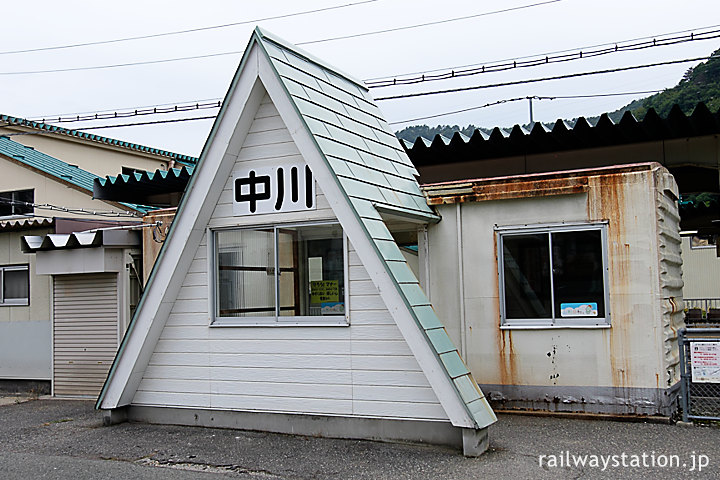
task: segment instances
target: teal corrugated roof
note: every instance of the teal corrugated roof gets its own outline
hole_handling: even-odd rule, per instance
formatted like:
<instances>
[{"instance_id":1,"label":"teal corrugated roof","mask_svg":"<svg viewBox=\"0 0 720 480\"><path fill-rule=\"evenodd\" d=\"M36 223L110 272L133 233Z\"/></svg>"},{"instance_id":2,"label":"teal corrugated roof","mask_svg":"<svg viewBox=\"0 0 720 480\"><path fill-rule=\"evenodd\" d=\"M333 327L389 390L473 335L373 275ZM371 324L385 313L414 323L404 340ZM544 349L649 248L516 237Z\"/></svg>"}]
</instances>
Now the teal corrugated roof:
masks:
<instances>
[{"instance_id":1,"label":"teal corrugated roof","mask_svg":"<svg viewBox=\"0 0 720 480\"><path fill-rule=\"evenodd\" d=\"M96 178L93 187L94 198L121 201L132 200L152 203L152 196L173 193L180 193L184 191L194 171L194 166L184 166L180 168L174 168L167 171L163 170L157 170L153 172L145 171L136 171L129 175L108 176L104 178Z\"/></svg>"},{"instance_id":2,"label":"teal corrugated roof","mask_svg":"<svg viewBox=\"0 0 720 480\"><path fill-rule=\"evenodd\" d=\"M27 146L13 141L6 136L0 135L0 155L38 170L85 190L92 196L94 179L101 178L92 173L75 166ZM140 205L128 203L121 203L130 209L142 212L150 211L150 208Z\"/></svg>"},{"instance_id":3,"label":"teal corrugated roof","mask_svg":"<svg viewBox=\"0 0 720 480\"><path fill-rule=\"evenodd\" d=\"M495 416L427 298L378 212L381 209L437 220L436 216L427 204L416 180L417 172L389 125L384 119L365 86L351 77L336 71L310 55L258 28L255 34L315 142L348 198L366 233L373 243L417 324L440 360L471 416L481 429L497 420Z\"/></svg>"},{"instance_id":4,"label":"teal corrugated roof","mask_svg":"<svg viewBox=\"0 0 720 480\"><path fill-rule=\"evenodd\" d=\"M22 126L31 128L84 139L92 141L120 147L160 156L191 165L196 165L198 158L176 153L110 138L99 135L92 134L78 130L64 128L41 122L37 122L7 115L0 114L0 121L10 125Z\"/></svg>"},{"instance_id":5,"label":"teal corrugated roof","mask_svg":"<svg viewBox=\"0 0 720 480\"><path fill-rule=\"evenodd\" d=\"M133 172L132 175L123 174L116 176L97 177L95 181L97 184L104 187L108 184L128 184L149 182L158 184L162 184L164 180L176 179L184 177L189 178L194 171L194 166L183 166L180 168L173 168L169 170L157 170L154 172L147 171L139 172Z\"/></svg>"}]
</instances>

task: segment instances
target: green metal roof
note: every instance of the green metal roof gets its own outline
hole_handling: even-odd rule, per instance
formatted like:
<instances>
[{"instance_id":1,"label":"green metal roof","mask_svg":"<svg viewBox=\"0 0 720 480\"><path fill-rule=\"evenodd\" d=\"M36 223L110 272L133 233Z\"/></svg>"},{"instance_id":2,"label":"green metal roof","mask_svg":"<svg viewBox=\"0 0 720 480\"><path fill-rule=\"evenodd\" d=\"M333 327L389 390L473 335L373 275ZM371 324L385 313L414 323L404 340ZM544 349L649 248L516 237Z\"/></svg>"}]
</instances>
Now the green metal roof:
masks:
<instances>
[{"instance_id":1,"label":"green metal roof","mask_svg":"<svg viewBox=\"0 0 720 480\"><path fill-rule=\"evenodd\" d=\"M153 172L146 171L140 172L134 172L130 175L124 174L116 176L107 176L103 178L95 178L93 188L94 198L119 201L134 199L136 200L153 195L183 192L194 171L195 166L184 166L180 168L173 168L169 170L157 170Z\"/></svg>"},{"instance_id":2,"label":"green metal roof","mask_svg":"<svg viewBox=\"0 0 720 480\"><path fill-rule=\"evenodd\" d=\"M36 150L32 147L27 146L13 141L6 136L0 135L0 155L33 168L39 170L60 180L74 185L82 189L87 191L89 195L92 195L94 179L101 178L92 173ZM141 212L148 212L151 208L146 206L129 203L121 203L130 209Z\"/></svg>"},{"instance_id":3,"label":"green metal roof","mask_svg":"<svg viewBox=\"0 0 720 480\"><path fill-rule=\"evenodd\" d=\"M437 221L437 217L427 204L416 179L417 172L395 135L364 86L358 81L333 69L293 46L257 28L255 34L259 44L265 52L320 151L330 167L377 251L416 322L445 368L467 410L481 429L497 420L494 413L473 378L399 249L378 211L384 209Z\"/></svg>"},{"instance_id":4,"label":"green metal roof","mask_svg":"<svg viewBox=\"0 0 720 480\"><path fill-rule=\"evenodd\" d=\"M196 164L198 158L128 142L81 131L28 120L16 117L0 114L0 121L9 125L26 127L79 138L87 140L128 149L149 154L161 156L190 165Z\"/></svg>"}]
</instances>

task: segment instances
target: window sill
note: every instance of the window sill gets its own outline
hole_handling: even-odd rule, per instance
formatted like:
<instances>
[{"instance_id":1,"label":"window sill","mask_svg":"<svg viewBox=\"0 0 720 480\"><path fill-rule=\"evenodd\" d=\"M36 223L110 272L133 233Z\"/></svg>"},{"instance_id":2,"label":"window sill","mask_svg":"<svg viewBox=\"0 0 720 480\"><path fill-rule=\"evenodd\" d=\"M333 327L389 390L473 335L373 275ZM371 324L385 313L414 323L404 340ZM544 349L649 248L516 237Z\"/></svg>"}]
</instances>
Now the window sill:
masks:
<instances>
[{"instance_id":1,"label":"window sill","mask_svg":"<svg viewBox=\"0 0 720 480\"><path fill-rule=\"evenodd\" d=\"M602 325L504 325L500 326L500 330L547 330L570 329L583 329L587 330L610 329L612 325L608 324Z\"/></svg>"},{"instance_id":2,"label":"window sill","mask_svg":"<svg viewBox=\"0 0 720 480\"><path fill-rule=\"evenodd\" d=\"M319 321L309 320L304 322L302 321L287 321L283 322L271 321L266 322L253 320L247 321L227 321L213 322L208 326L212 328L222 328L253 327L270 327L274 328L281 327L347 327L351 324L344 318L334 321Z\"/></svg>"}]
</instances>

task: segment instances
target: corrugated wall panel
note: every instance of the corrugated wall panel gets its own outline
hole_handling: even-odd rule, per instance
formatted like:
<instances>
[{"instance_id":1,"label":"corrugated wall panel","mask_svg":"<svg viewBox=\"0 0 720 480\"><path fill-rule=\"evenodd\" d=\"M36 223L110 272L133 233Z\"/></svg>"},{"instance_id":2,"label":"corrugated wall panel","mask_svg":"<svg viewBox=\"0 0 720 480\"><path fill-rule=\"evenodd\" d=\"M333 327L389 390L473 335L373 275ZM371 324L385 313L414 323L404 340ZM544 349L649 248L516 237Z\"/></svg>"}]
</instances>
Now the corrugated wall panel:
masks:
<instances>
[{"instance_id":1,"label":"corrugated wall panel","mask_svg":"<svg viewBox=\"0 0 720 480\"><path fill-rule=\"evenodd\" d=\"M656 171L658 185L656 195L656 211L658 230L659 264L662 309L663 349L663 366L667 374L666 380L669 387L675 384L680 378L679 364L680 360L677 339L677 332L683 325L683 291L682 268L683 260L681 256L680 218L677 202L679 195L677 186L672 176L669 172Z\"/></svg>"},{"instance_id":2,"label":"corrugated wall panel","mask_svg":"<svg viewBox=\"0 0 720 480\"><path fill-rule=\"evenodd\" d=\"M118 319L117 274L87 274L54 276L53 314L54 322L53 360L54 368L53 378L54 394L58 396L94 396L98 395L114 358L118 343L117 325Z\"/></svg>"}]
</instances>

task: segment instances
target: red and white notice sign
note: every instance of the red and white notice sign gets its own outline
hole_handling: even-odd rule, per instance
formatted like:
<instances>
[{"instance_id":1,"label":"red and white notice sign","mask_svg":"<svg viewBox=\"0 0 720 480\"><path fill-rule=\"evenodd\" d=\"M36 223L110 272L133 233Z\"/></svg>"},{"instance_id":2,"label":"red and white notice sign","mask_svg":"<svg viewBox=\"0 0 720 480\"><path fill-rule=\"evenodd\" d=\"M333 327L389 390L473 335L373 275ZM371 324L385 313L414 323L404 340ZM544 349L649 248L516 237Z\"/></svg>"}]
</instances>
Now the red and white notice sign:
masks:
<instances>
[{"instance_id":1,"label":"red and white notice sign","mask_svg":"<svg viewBox=\"0 0 720 480\"><path fill-rule=\"evenodd\" d=\"M701 383L720 383L720 342L690 342L691 358L692 382Z\"/></svg>"}]
</instances>

